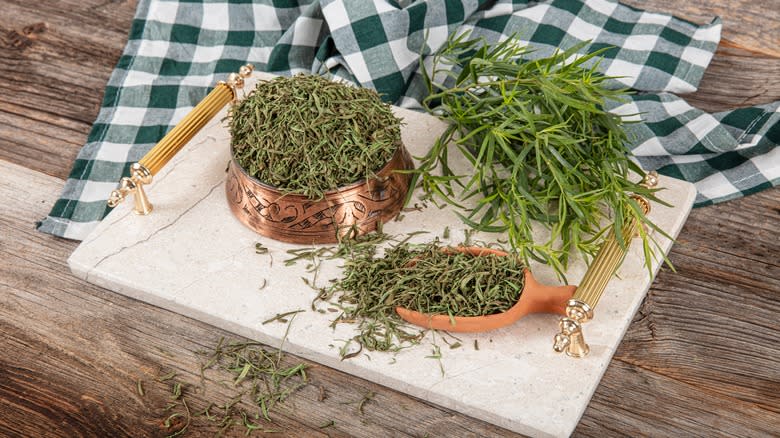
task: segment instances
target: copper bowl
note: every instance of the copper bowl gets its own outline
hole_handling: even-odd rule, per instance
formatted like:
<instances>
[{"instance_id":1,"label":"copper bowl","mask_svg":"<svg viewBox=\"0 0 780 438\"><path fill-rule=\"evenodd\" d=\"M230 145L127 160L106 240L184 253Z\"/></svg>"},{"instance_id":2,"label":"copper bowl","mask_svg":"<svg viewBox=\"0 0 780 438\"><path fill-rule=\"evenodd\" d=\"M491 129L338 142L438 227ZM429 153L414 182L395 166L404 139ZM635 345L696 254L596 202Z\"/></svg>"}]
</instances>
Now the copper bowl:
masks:
<instances>
[{"instance_id":1,"label":"copper bowl","mask_svg":"<svg viewBox=\"0 0 780 438\"><path fill-rule=\"evenodd\" d=\"M396 172L400 170L410 170L414 168L410 155L403 145L399 146L391 159L373 178L348 185L326 193L321 200L312 200L303 195L287 194L250 176L233 158L229 163L226 185L227 200L233 214L245 225L261 235L284 242L302 244L337 243L339 237L353 229L362 234L375 230L379 221L387 222L400 212L409 189L411 174Z\"/></svg>"}]
</instances>

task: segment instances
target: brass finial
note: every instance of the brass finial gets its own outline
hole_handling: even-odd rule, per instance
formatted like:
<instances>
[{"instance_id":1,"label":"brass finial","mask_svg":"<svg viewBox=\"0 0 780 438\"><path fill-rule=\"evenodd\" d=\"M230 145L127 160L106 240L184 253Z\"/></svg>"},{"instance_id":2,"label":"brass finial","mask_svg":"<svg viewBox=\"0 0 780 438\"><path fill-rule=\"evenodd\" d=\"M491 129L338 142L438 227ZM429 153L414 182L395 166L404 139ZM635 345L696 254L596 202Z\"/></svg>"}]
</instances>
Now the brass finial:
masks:
<instances>
[{"instance_id":1,"label":"brass finial","mask_svg":"<svg viewBox=\"0 0 780 438\"><path fill-rule=\"evenodd\" d=\"M564 317L559 321L559 325L561 332L556 335L554 339L554 350L559 353L565 351L568 356L579 358L587 355L590 350L588 345L585 341L583 336L581 323L568 317Z\"/></svg>"},{"instance_id":2,"label":"brass finial","mask_svg":"<svg viewBox=\"0 0 780 438\"><path fill-rule=\"evenodd\" d=\"M570 299L567 303L566 312L567 316L562 318L559 322L560 331L554 338L554 350L559 353L565 351L568 356L580 358L585 356L589 353L590 349L584 338L582 330L582 324L593 318L593 310L588 304L576 299Z\"/></svg>"},{"instance_id":3,"label":"brass finial","mask_svg":"<svg viewBox=\"0 0 780 438\"><path fill-rule=\"evenodd\" d=\"M648 172L645 176L643 180L640 184L648 188L652 188L656 187L659 181L659 176L657 172L658 171L653 170L653 171Z\"/></svg>"},{"instance_id":4,"label":"brass finial","mask_svg":"<svg viewBox=\"0 0 780 438\"><path fill-rule=\"evenodd\" d=\"M250 77L255 67L251 64L247 64L245 65L240 67L239 71L239 75L244 78Z\"/></svg>"},{"instance_id":5,"label":"brass finial","mask_svg":"<svg viewBox=\"0 0 780 438\"><path fill-rule=\"evenodd\" d=\"M109 196L108 203L109 207L115 207L125 199L129 195L134 195L134 213L141 215L147 215L152 211L153 207L144 191L143 186L152 182L152 174L148 169L139 163L134 163L131 167L131 176L122 178L118 189L112 191Z\"/></svg>"},{"instance_id":6,"label":"brass finial","mask_svg":"<svg viewBox=\"0 0 780 438\"><path fill-rule=\"evenodd\" d=\"M245 79L252 75L255 67L251 64L245 64L239 68L238 73L230 73L226 81L220 81L220 83L226 84L231 90L233 94L233 101L235 102L238 98L238 90L243 88L245 84Z\"/></svg>"}]
</instances>

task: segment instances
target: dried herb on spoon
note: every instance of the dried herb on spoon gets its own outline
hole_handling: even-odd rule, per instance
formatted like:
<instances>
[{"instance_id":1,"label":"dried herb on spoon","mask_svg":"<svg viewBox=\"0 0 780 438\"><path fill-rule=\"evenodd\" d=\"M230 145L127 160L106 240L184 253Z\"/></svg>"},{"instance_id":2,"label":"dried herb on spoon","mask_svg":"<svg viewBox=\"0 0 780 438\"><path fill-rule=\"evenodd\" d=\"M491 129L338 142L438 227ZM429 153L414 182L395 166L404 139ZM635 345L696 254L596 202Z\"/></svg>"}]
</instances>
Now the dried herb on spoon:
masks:
<instances>
[{"instance_id":1,"label":"dried herb on spoon","mask_svg":"<svg viewBox=\"0 0 780 438\"><path fill-rule=\"evenodd\" d=\"M358 324L359 333L354 339L366 350L395 351L418 342L423 332L409 327L394 311L398 306L425 313L455 316L480 316L504 312L517 302L524 285L524 266L518 258L510 256L485 255L479 256L458 252L446 252L437 242L421 245L404 243L388 248L380 258L374 251L360 251L345 260L343 276L321 294L320 299L336 298L343 312L334 323L351 322Z\"/></svg>"}]
</instances>

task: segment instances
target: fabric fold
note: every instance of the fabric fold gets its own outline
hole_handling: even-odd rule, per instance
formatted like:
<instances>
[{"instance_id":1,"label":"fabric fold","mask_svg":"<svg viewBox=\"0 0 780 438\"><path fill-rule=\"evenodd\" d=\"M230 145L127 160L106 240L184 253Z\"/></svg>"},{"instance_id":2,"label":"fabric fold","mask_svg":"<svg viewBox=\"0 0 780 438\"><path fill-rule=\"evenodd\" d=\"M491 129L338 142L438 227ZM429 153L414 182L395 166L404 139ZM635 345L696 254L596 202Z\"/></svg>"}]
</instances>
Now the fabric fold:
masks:
<instances>
[{"instance_id":1,"label":"fabric fold","mask_svg":"<svg viewBox=\"0 0 780 438\"><path fill-rule=\"evenodd\" d=\"M720 41L721 24L719 18L701 26L666 14L640 10L609 0L555 0L539 2L520 0L432 0L428 1L304 0L295 2L275 0L234 3L224 0L140 0L125 49L109 80L101 110L67 180L61 196L38 230L73 239L83 239L109 211L106 202L111 187L209 91L216 81L249 61L261 70L283 75L302 73L326 74L379 91L387 102L417 110L426 92L418 62L429 62L451 34L466 32L492 43L514 36L534 49L529 58L545 56L583 41L590 41L589 51L605 49L597 69L615 78L610 86L635 90L625 103L608 103L611 110L639 121L628 125L634 151L643 167L695 183L699 191L697 206L723 201L778 184L780 161L776 147L780 139L779 103L710 114L692 107L675 94L695 91Z\"/></svg>"}]
</instances>

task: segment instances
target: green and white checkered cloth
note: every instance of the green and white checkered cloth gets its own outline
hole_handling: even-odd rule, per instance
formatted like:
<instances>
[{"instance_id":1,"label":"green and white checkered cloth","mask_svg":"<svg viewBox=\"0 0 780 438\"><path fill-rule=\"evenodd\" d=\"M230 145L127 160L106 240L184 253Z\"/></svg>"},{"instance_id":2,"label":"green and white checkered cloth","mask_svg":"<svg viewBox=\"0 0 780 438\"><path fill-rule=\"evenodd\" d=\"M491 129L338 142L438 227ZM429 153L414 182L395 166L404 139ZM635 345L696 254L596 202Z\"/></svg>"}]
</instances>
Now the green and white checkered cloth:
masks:
<instances>
[{"instance_id":1,"label":"green and white checkered cloth","mask_svg":"<svg viewBox=\"0 0 780 438\"><path fill-rule=\"evenodd\" d=\"M103 105L91 132L74 165L61 197L38 229L71 239L84 239L108 211L105 199L132 163L137 161L226 75L248 61L265 71L286 75L302 72L323 74L327 72L350 82L379 90L387 101L408 108L417 108L425 93L419 73L420 52L427 63L451 33L469 31L494 43L514 33L537 50L531 56L543 56L590 39L589 51L612 46L599 68L608 75L623 77L619 81L637 91L630 100L610 109L624 115L641 113L642 122L630 125L634 151L644 168L696 183L698 190L697 206L719 202L775 185L780 179L780 102L714 114L695 109L673 93L694 92L719 42L721 25L718 19L707 25L698 25L665 15L638 10L609 0L496 1L440 0L423 1L395 0L338 0L305 1L283 0L230 1L140 0L126 48L107 85Z\"/></svg>"}]
</instances>

